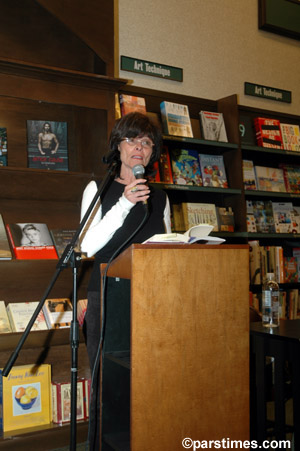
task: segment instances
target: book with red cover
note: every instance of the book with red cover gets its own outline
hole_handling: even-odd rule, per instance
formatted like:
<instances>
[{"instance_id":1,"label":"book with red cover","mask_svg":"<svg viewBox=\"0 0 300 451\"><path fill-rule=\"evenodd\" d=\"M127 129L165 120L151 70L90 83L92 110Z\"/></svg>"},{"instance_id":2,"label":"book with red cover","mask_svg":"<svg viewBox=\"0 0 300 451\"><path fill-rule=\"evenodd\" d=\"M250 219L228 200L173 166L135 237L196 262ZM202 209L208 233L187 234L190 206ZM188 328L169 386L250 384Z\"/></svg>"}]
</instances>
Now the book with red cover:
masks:
<instances>
[{"instance_id":1,"label":"book with red cover","mask_svg":"<svg viewBox=\"0 0 300 451\"><path fill-rule=\"evenodd\" d=\"M256 133L256 137L257 145L263 147L272 148L283 149L283 145L280 125L280 121L276 119L272 119L260 117L254 118L254 125Z\"/></svg>"},{"instance_id":2,"label":"book with red cover","mask_svg":"<svg viewBox=\"0 0 300 451\"><path fill-rule=\"evenodd\" d=\"M59 259L49 230L46 224L40 223L12 223L6 225L9 238L11 242L16 259Z\"/></svg>"},{"instance_id":3,"label":"book with red cover","mask_svg":"<svg viewBox=\"0 0 300 451\"><path fill-rule=\"evenodd\" d=\"M136 111L141 113L146 114L146 107L145 98L141 97L128 95L124 94L120 94L120 103L121 115L123 116L129 113Z\"/></svg>"},{"instance_id":4,"label":"book with red cover","mask_svg":"<svg viewBox=\"0 0 300 451\"><path fill-rule=\"evenodd\" d=\"M171 162L169 151L168 147L164 145L161 152L160 161L160 168L161 182L169 184L173 184L173 178Z\"/></svg>"}]
</instances>

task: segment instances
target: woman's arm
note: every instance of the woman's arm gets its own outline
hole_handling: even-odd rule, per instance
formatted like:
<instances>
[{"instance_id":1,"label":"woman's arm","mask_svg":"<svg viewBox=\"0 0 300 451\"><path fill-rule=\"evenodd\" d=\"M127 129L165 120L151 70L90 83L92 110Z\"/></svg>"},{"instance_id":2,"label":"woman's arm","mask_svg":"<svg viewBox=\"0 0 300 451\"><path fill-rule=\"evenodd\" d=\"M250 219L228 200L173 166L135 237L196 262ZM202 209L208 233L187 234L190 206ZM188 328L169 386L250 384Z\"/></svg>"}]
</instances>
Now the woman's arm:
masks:
<instances>
[{"instance_id":1,"label":"woman's arm","mask_svg":"<svg viewBox=\"0 0 300 451\"><path fill-rule=\"evenodd\" d=\"M102 248L112 237L118 228L119 229L123 224L125 219L134 205L134 204L127 200L123 194L117 202L106 214L103 219L101 216L101 208L100 201L97 202L85 226L81 235L81 251L87 254L88 258L92 256ZM82 219L97 191L97 184L92 180L87 186L83 194L81 210L81 219Z\"/></svg>"}]
</instances>

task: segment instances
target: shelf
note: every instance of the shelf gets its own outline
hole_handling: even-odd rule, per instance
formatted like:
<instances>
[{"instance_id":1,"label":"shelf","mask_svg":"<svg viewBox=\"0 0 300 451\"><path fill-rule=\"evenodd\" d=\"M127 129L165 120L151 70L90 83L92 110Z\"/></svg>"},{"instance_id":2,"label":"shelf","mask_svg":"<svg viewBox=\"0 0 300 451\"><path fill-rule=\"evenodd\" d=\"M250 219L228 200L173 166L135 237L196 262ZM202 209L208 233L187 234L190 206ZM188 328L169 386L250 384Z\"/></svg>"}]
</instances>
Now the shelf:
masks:
<instances>
[{"instance_id":1,"label":"shelf","mask_svg":"<svg viewBox=\"0 0 300 451\"><path fill-rule=\"evenodd\" d=\"M295 156L300 158L300 152L283 150L284 149L269 148L258 146L242 145L241 148L242 151L248 151L262 153L270 153L276 155Z\"/></svg>"},{"instance_id":2,"label":"shelf","mask_svg":"<svg viewBox=\"0 0 300 451\"><path fill-rule=\"evenodd\" d=\"M300 234L286 233L269 233L247 232L247 237L250 239L266 238L269 239L274 238L282 240L283 239L296 239L300 240Z\"/></svg>"},{"instance_id":3,"label":"shelf","mask_svg":"<svg viewBox=\"0 0 300 451\"><path fill-rule=\"evenodd\" d=\"M24 349L37 348L46 348L50 346L57 346L70 344L70 328L66 328L58 330L56 329L52 329L41 331L33 331L29 334L24 343L23 347ZM22 336L22 332L18 333L14 333L0 334L0 352L9 351L13 351L16 347ZM80 342L84 342L83 333L81 328L79 328L79 336Z\"/></svg>"},{"instance_id":4,"label":"shelf","mask_svg":"<svg viewBox=\"0 0 300 451\"><path fill-rule=\"evenodd\" d=\"M0 438L0 450L2 449L6 451L20 449L24 451L30 451L33 449L37 451L43 451L56 449L59 443L59 447L68 446L70 441L70 424L58 425L51 423L49 425L15 431L7 433L4 433L4 436ZM81 421L76 424L77 434L77 443L82 443L87 440L88 428L88 421Z\"/></svg>"},{"instance_id":5,"label":"shelf","mask_svg":"<svg viewBox=\"0 0 300 451\"><path fill-rule=\"evenodd\" d=\"M106 358L128 369L130 369L130 351L119 351L121 352L105 353L105 358Z\"/></svg>"},{"instance_id":6,"label":"shelf","mask_svg":"<svg viewBox=\"0 0 300 451\"><path fill-rule=\"evenodd\" d=\"M238 145L234 143L215 141L206 140L193 138L175 136L167 135L163 135L163 140L165 141L184 144L194 145L204 147L215 147L226 150L238 149Z\"/></svg>"},{"instance_id":7,"label":"shelf","mask_svg":"<svg viewBox=\"0 0 300 451\"><path fill-rule=\"evenodd\" d=\"M300 199L300 194L289 193L285 192L274 192L268 191L250 190L245 190L245 197L270 197L274 198L275 197L280 198L293 199L297 198Z\"/></svg>"},{"instance_id":8,"label":"shelf","mask_svg":"<svg viewBox=\"0 0 300 451\"><path fill-rule=\"evenodd\" d=\"M151 183L152 186L159 189L173 190L182 191L190 191L210 193L226 195L239 195L243 192L242 191L241 189L221 188L207 187L191 185L179 185L175 184L155 183Z\"/></svg>"}]
</instances>

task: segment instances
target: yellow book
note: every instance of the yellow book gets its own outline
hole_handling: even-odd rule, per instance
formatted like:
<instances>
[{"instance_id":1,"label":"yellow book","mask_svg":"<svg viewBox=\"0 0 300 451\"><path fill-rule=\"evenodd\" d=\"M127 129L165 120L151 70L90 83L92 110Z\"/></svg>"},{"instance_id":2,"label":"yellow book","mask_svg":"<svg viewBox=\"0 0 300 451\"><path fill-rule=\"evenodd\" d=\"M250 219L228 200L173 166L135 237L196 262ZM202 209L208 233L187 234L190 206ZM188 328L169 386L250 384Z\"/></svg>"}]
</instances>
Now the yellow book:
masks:
<instances>
[{"instance_id":1,"label":"yellow book","mask_svg":"<svg viewBox=\"0 0 300 451\"><path fill-rule=\"evenodd\" d=\"M3 428L4 432L12 431L29 427L45 425L50 424L52 419L51 402L51 366L47 364L41 365L26 365L13 367L7 377L2 377L3 387Z\"/></svg>"}]
</instances>

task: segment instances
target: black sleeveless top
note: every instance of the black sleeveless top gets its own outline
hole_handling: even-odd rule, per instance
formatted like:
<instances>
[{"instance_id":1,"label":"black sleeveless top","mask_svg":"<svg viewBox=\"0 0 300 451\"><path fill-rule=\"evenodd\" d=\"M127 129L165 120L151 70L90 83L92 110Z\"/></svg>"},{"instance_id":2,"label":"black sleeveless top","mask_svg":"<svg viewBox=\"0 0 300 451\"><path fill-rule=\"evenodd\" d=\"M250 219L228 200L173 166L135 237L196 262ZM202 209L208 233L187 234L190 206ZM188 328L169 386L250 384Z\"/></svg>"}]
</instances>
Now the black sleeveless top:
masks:
<instances>
[{"instance_id":1,"label":"black sleeveless top","mask_svg":"<svg viewBox=\"0 0 300 451\"><path fill-rule=\"evenodd\" d=\"M92 273L88 288L88 291L100 291L100 274L99 267L100 263L107 263L111 257L139 226L142 222L145 215L145 206L139 201L130 211L121 227L117 229L110 241L101 249L95 255L95 259ZM150 196L147 203L149 215L144 225L125 246L119 251L121 252L134 243L141 243L153 235L165 232L164 221L164 212L166 204L166 193L161 190L156 190L150 186ZM125 188L123 184L113 181L107 190L101 202L102 208L102 218L114 206L122 195Z\"/></svg>"}]
</instances>

